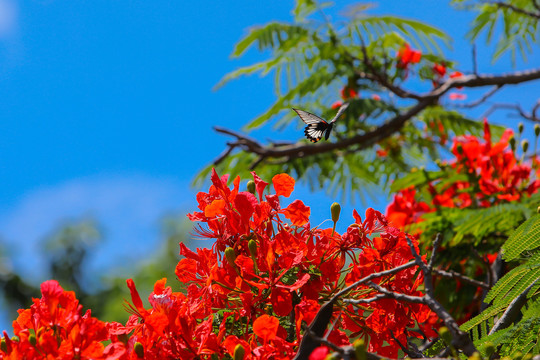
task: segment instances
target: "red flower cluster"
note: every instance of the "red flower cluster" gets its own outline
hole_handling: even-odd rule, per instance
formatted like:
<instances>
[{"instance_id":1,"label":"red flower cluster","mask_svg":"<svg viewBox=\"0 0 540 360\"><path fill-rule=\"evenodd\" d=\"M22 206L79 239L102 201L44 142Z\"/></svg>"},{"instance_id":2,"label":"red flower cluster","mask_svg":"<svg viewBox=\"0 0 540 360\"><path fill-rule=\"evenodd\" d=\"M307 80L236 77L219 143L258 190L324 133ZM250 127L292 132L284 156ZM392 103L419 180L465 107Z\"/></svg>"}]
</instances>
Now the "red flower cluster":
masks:
<instances>
[{"instance_id":1,"label":"red flower cluster","mask_svg":"<svg viewBox=\"0 0 540 360\"><path fill-rule=\"evenodd\" d=\"M209 193L198 193L200 211L189 215L190 219L204 223L197 231L200 236L217 240L212 251L199 249L194 253L181 244L181 254L186 257L179 262L176 271L179 280L187 285L189 307L198 310L201 318L220 316L221 325L228 317L236 327L215 329L230 355L240 343L245 351L247 358L289 358L293 356L301 338L301 321L310 323L323 303L339 290L364 276L401 265L411 260L412 256L403 232L388 225L383 215L371 209L367 210L364 222L354 211L355 222L344 235L331 234L331 229L311 229L309 225L310 209L297 199L285 208L281 207L280 196L289 196L294 186L294 180L284 173L271 179L277 194L263 195L267 184L253 172L257 196L239 190L239 177L233 181L233 190L227 187L227 176L220 178L214 171ZM349 344L349 339L360 336L370 337L369 349L383 355L396 356L398 349L392 335L405 343L407 336L418 335L408 329L419 326L425 333L435 336L429 319L431 312L427 307L402 303L392 300L382 300L360 305L342 305L342 317L328 338L338 345ZM390 278L381 278L376 281L391 290L408 294L419 294L417 287L422 279L415 276L416 269L412 268ZM347 298L358 299L373 297L374 291L365 285L352 291ZM223 315L217 315L215 309L229 309ZM292 226L284 222L280 215L290 220ZM345 331L352 332L353 336L346 336Z\"/></svg>"},{"instance_id":2,"label":"red flower cluster","mask_svg":"<svg viewBox=\"0 0 540 360\"><path fill-rule=\"evenodd\" d=\"M402 190L395 196L393 201L387 209L387 216L394 226L400 227L417 222L423 213L434 211L438 206L465 208L473 206L478 207L489 207L504 201L517 201L524 196L529 196L537 191L540 186L540 180L531 180L532 170L531 166L518 160L515 153L509 148L509 141L513 134L512 130L507 129L497 143L492 142L489 124L484 120L484 136L483 140L473 136L462 136L455 139L451 150L456 159L449 163L448 170L457 174L467 174L468 180L458 180L451 183L446 183L442 188L438 185L440 181L434 181L429 185L432 196L430 204L416 200L415 190L411 188Z\"/></svg>"},{"instance_id":3,"label":"red flower cluster","mask_svg":"<svg viewBox=\"0 0 540 360\"><path fill-rule=\"evenodd\" d=\"M102 322L90 316L90 310L84 314L73 292L65 291L54 280L42 284L42 299L35 299L31 309L22 310L14 325L16 340L3 336L0 359L116 359L125 360L148 359L204 359L232 357L236 359L291 359L297 351L302 337L302 323L310 324L323 304L337 293L365 276L402 265L414 259L405 237L410 236L391 226L382 214L369 208L363 220L354 210L354 222L342 236L331 229L311 228L309 222L310 208L299 200L294 200L286 207L281 206L282 197L289 197L295 186L294 179L283 173L271 179L275 193L269 194L266 190L269 184L253 173L254 181L247 187L253 191L240 191L240 177L234 178L232 190L227 184L228 176L220 177L212 170L210 190L197 194L199 210L187 216L200 224L194 230L198 236L214 240L212 248L191 250L180 243L180 253L184 258L177 264L175 272L183 288L183 292L173 292L164 279L158 280L148 299L150 306L145 307L133 281L126 281L131 293L131 302L127 306L131 316L126 324ZM396 339L405 344L410 337L437 336L433 329L435 317L426 305L403 303L395 300L374 298L376 291L364 284L352 289L335 303L332 322L336 322L327 339L338 346L349 345L351 340L362 337L369 345L369 350L384 356L396 357L399 349ZM422 279L416 265L391 275L375 277L372 281L388 290L409 295L421 295L419 289ZM332 217L336 222L339 214L333 209ZM328 351L319 348L317 357Z\"/></svg>"},{"instance_id":4,"label":"red flower cluster","mask_svg":"<svg viewBox=\"0 0 540 360\"><path fill-rule=\"evenodd\" d=\"M420 62L422 56L421 52L417 50L411 49L409 44L405 44L398 52L397 57L398 62L397 67L401 69L407 69L410 64L414 64Z\"/></svg>"},{"instance_id":5,"label":"red flower cluster","mask_svg":"<svg viewBox=\"0 0 540 360\"><path fill-rule=\"evenodd\" d=\"M33 305L28 309L19 309L19 316L13 323L15 338L10 339L5 331L1 342L0 359L102 359L111 360L123 358L125 354L125 346L115 338L109 336L108 324L92 317L89 309L83 316L82 308L72 291L64 291L56 281L50 280L41 284L42 299L33 299ZM106 347L102 342L112 340Z\"/></svg>"}]
</instances>

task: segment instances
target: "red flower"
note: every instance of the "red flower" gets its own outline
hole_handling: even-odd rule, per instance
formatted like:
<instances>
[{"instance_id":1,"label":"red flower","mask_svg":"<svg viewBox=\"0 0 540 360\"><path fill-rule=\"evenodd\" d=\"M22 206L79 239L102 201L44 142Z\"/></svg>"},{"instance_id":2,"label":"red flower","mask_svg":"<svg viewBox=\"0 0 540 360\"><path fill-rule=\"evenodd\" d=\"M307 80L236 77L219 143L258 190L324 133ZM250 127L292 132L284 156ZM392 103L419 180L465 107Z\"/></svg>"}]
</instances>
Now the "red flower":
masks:
<instances>
[{"instance_id":1,"label":"red flower","mask_svg":"<svg viewBox=\"0 0 540 360\"><path fill-rule=\"evenodd\" d=\"M376 150L376 152L377 156L382 157L384 157L388 156L388 151L383 149L380 149Z\"/></svg>"},{"instance_id":2,"label":"red flower","mask_svg":"<svg viewBox=\"0 0 540 360\"><path fill-rule=\"evenodd\" d=\"M419 63L422 55L420 51L415 50L411 49L409 44L405 44L398 52L397 57L398 62L397 67L403 69L407 69L410 64Z\"/></svg>"},{"instance_id":3,"label":"red flower","mask_svg":"<svg viewBox=\"0 0 540 360\"><path fill-rule=\"evenodd\" d=\"M357 91L353 88L346 86L341 89L341 96L343 100L346 100L357 97L358 95Z\"/></svg>"},{"instance_id":4,"label":"red flower","mask_svg":"<svg viewBox=\"0 0 540 360\"><path fill-rule=\"evenodd\" d=\"M34 304L28 309L19 310L19 316L13 324L15 334L19 340L7 342L7 333L3 335L7 345L5 351L0 349L0 359L43 359L47 358L68 359L118 359L123 356L126 350L124 344L110 337L107 324L91 316L90 309L83 314L81 307L73 292L63 290L56 280L49 280L41 284L42 299L33 299ZM104 341L113 340L106 348Z\"/></svg>"},{"instance_id":5,"label":"red flower","mask_svg":"<svg viewBox=\"0 0 540 360\"><path fill-rule=\"evenodd\" d=\"M328 347L324 346L320 346L313 350L309 356L309 360L324 360L329 353L329 351Z\"/></svg>"},{"instance_id":6,"label":"red flower","mask_svg":"<svg viewBox=\"0 0 540 360\"><path fill-rule=\"evenodd\" d=\"M262 338L265 344L269 341L275 339L276 337L279 325L279 320L275 317L264 314L256 319L253 324L253 330L256 335Z\"/></svg>"},{"instance_id":7,"label":"red flower","mask_svg":"<svg viewBox=\"0 0 540 360\"><path fill-rule=\"evenodd\" d=\"M467 97L467 95L465 94L453 92L449 94L450 101L451 100L465 100Z\"/></svg>"},{"instance_id":8,"label":"red flower","mask_svg":"<svg viewBox=\"0 0 540 360\"><path fill-rule=\"evenodd\" d=\"M458 78L463 76L462 72L456 71L452 73L448 76L453 79L454 78ZM456 88L460 90L464 87L460 86Z\"/></svg>"},{"instance_id":9,"label":"red flower","mask_svg":"<svg viewBox=\"0 0 540 360\"><path fill-rule=\"evenodd\" d=\"M446 72L446 68L445 66L441 64L435 63L433 67L433 72L441 78L445 76Z\"/></svg>"},{"instance_id":10,"label":"red flower","mask_svg":"<svg viewBox=\"0 0 540 360\"><path fill-rule=\"evenodd\" d=\"M341 101L338 101L334 102L331 106L332 109L339 109L343 104L343 102Z\"/></svg>"},{"instance_id":11,"label":"red flower","mask_svg":"<svg viewBox=\"0 0 540 360\"><path fill-rule=\"evenodd\" d=\"M302 226L306 224L309 220L310 212L310 208L304 204L301 200L296 200L286 208L281 210L281 213L283 213L287 219L291 220L292 224L296 226Z\"/></svg>"},{"instance_id":12,"label":"red flower","mask_svg":"<svg viewBox=\"0 0 540 360\"><path fill-rule=\"evenodd\" d=\"M276 175L272 178L272 182L277 196L282 195L288 198L294 189L295 184L295 180L287 174L283 173Z\"/></svg>"}]
</instances>

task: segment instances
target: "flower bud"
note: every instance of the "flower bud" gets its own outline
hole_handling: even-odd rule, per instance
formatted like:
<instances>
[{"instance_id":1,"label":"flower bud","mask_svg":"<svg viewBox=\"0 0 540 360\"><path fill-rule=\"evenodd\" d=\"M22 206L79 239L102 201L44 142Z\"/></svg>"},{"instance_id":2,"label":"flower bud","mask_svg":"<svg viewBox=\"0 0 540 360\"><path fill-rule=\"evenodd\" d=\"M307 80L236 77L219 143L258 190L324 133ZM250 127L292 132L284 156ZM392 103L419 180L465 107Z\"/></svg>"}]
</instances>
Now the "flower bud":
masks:
<instances>
[{"instance_id":1,"label":"flower bud","mask_svg":"<svg viewBox=\"0 0 540 360\"><path fill-rule=\"evenodd\" d=\"M234 350L234 360L243 360L245 355L245 350L241 344L237 344Z\"/></svg>"},{"instance_id":2,"label":"flower bud","mask_svg":"<svg viewBox=\"0 0 540 360\"><path fill-rule=\"evenodd\" d=\"M511 146L512 151L515 151L516 149L516 139L513 137L512 136L509 140L510 148Z\"/></svg>"},{"instance_id":3,"label":"flower bud","mask_svg":"<svg viewBox=\"0 0 540 360\"><path fill-rule=\"evenodd\" d=\"M518 125L518 131L520 134L523 133L524 127L524 125L521 121Z\"/></svg>"},{"instance_id":4,"label":"flower bud","mask_svg":"<svg viewBox=\"0 0 540 360\"><path fill-rule=\"evenodd\" d=\"M5 353L7 353L7 344L4 338L2 338L2 340L0 342L0 350L4 352Z\"/></svg>"},{"instance_id":5,"label":"flower bud","mask_svg":"<svg viewBox=\"0 0 540 360\"><path fill-rule=\"evenodd\" d=\"M527 140L523 140L521 143L523 153L526 153L528 149L529 145L529 142Z\"/></svg>"},{"instance_id":6,"label":"flower bud","mask_svg":"<svg viewBox=\"0 0 540 360\"><path fill-rule=\"evenodd\" d=\"M139 342L135 342L134 347L134 351L138 358L144 359L144 350L143 345Z\"/></svg>"},{"instance_id":7,"label":"flower bud","mask_svg":"<svg viewBox=\"0 0 540 360\"><path fill-rule=\"evenodd\" d=\"M253 180L249 180L247 184L247 190L254 195L255 195L256 191L256 186L254 181Z\"/></svg>"},{"instance_id":8,"label":"flower bud","mask_svg":"<svg viewBox=\"0 0 540 360\"><path fill-rule=\"evenodd\" d=\"M33 346L35 346L37 341L36 338L36 336L34 334L30 334L28 339L30 344Z\"/></svg>"},{"instance_id":9,"label":"flower bud","mask_svg":"<svg viewBox=\"0 0 540 360\"><path fill-rule=\"evenodd\" d=\"M341 208L340 204L336 202L334 202L331 206L331 211L332 221L335 223L339 220Z\"/></svg>"},{"instance_id":10,"label":"flower bud","mask_svg":"<svg viewBox=\"0 0 540 360\"><path fill-rule=\"evenodd\" d=\"M484 344L484 348L486 355L488 358L493 354L494 354L496 349L494 344L491 342L489 341Z\"/></svg>"},{"instance_id":11,"label":"flower bud","mask_svg":"<svg viewBox=\"0 0 540 360\"><path fill-rule=\"evenodd\" d=\"M439 330L439 335L442 340L448 345L450 345L452 341L452 335L448 328L446 327L441 327Z\"/></svg>"},{"instance_id":12,"label":"flower bud","mask_svg":"<svg viewBox=\"0 0 540 360\"><path fill-rule=\"evenodd\" d=\"M248 243L248 247L250 254L252 258L256 258L257 254L257 243L255 240L251 239Z\"/></svg>"},{"instance_id":13,"label":"flower bud","mask_svg":"<svg viewBox=\"0 0 540 360\"><path fill-rule=\"evenodd\" d=\"M540 126L539 124L535 124L534 129L535 136L538 137L540 134Z\"/></svg>"},{"instance_id":14,"label":"flower bud","mask_svg":"<svg viewBox=\"0 0 540 360\"><path fill-rule=\"evenodd\" d=\"M365 341L362 339L358 339L354 341L353 346L357 360L366 360L367 355L366 354L366 350Z\"/></svg>"},{"instance_id":15,"label":"flower bud","mask_svg":"<svg viewBox=\"0 0 540 360\"><path fill-rule=\"evenodd\" d=\"M230 247L227 247L225 250L225 256L229 264L234 267L235 266L235 262L236 256L234 249Z\"/></svg>"}]
</instances>

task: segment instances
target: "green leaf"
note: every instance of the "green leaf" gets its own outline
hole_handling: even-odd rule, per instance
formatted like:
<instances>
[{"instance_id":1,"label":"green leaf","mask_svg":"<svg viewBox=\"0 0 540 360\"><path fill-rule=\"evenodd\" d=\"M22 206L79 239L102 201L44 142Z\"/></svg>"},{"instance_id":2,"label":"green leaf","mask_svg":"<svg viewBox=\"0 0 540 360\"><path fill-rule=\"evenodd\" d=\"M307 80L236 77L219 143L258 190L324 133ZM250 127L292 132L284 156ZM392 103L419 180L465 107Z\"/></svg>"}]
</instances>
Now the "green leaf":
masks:
<instances>
[{"instance_id":1,"label":"green leaf","mask_svg":"<svg viewBox=\"0 0 540 360\"><path fill-rule=\"evenodd\" d=\"M502 248L504 257L506 261L511 261L517 259L523 252L535 249L540 246L540 214L537 214L526 221L514 231Z\"/></svg>"}]
</instances>

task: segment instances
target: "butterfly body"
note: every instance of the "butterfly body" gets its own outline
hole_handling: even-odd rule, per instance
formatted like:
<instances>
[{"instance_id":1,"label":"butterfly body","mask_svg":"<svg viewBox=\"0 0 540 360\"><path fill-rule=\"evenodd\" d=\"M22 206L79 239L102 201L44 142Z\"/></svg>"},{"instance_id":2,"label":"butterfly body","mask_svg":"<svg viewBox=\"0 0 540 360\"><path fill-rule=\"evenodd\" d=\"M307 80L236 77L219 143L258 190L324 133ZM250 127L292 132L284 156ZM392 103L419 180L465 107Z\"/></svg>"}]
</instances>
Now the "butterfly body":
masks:
<instances>
[{"instance_id":1,"label":"butterfly body","mask_svg":"<svg viewBox=\"0 0 540 360\"><path fill-rule=\"evenodd\" d=\"M331 132L336 121L349 105L347 103L340 107L335 117L329 122L309 112L297 109L293 109L298 115L307 125L305 128L304 133L308 140L315 143L319 141L324 135L326 141L328 140Z\"/></svg>"}]
</instances>

